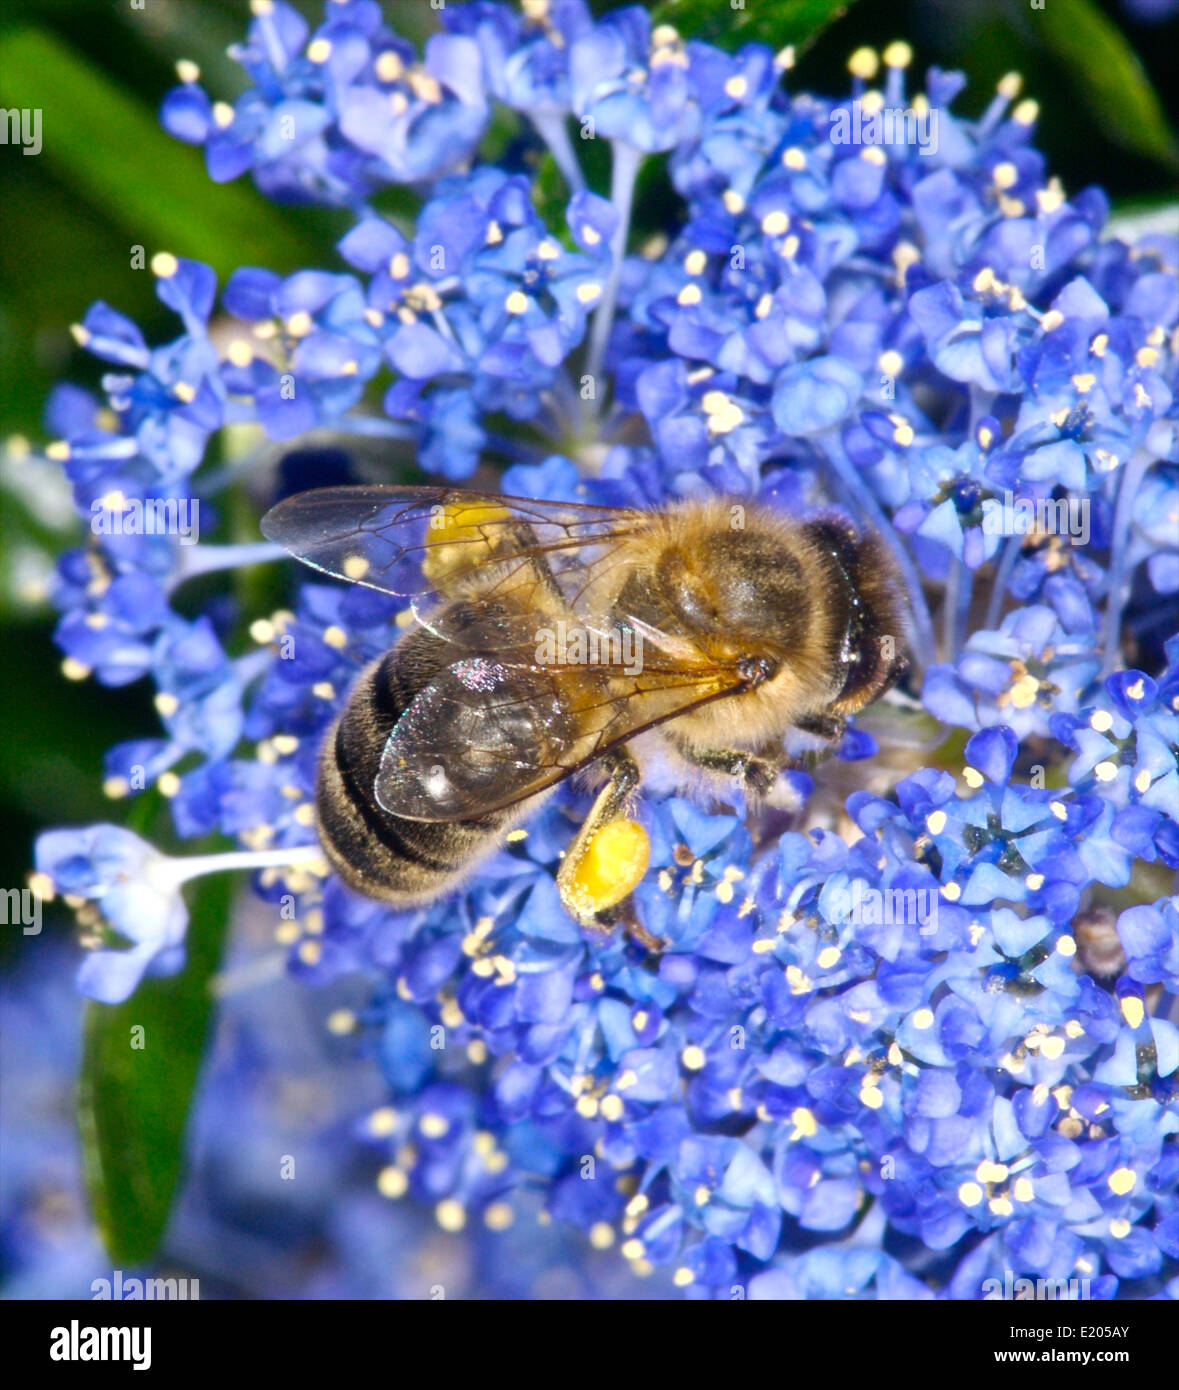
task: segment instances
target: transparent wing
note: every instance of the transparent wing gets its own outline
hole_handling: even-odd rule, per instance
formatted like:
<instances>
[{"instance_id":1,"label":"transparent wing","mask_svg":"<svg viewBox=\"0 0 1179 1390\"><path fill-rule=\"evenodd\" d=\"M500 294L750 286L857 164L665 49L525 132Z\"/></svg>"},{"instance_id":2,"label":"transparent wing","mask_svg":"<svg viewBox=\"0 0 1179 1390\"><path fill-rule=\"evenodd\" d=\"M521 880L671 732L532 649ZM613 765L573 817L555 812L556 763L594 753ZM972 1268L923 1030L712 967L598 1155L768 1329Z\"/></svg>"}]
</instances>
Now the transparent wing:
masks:
<instances>
[{"instance_id":1,"label":"transparent wing","mask_svg":"<svg viewBox=\"0 0 1179 1390\"><path fill-rule=\"evenodd\" d=\"M612 543L650 527L651 514L637 510L538 501L448 488L373 486L342 486L307 491L278 503L261 520L262 533L317 570L384 592L411 597L436 593L448 597L464 592L464 582L489 565L504 567L504 577L532 570L560 575L599 560Z\"/></svg>"},{"instance_id":2,"label":"transparent wing","mask_svg":"<svg viewBox=\"0 0 1179 1390\"><path fill-rule=\"evenodd\" d=\"M559 619L555 631L536 626L547 619L525 611L500 613L462 604L441 614L434 630L454 641L455 659L419 692L399 720L387 742L375 786L376 801L392 814L429 821L475 818L510 806L554 785L645 730L710 701L733 695L753 683L742 663L720 663L648 628L638 632L624 625L593 631Z\"/></svg>"}]
</instances>

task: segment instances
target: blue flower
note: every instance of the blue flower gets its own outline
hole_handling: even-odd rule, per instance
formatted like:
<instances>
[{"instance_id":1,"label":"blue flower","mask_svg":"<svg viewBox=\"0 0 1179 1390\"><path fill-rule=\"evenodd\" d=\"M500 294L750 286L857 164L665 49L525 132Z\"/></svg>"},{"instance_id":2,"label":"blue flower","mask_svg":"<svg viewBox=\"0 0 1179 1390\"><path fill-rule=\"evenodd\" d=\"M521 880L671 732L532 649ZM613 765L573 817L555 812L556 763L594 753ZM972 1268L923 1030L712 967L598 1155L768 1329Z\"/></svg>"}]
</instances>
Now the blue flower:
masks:
<instances>
[{"instance_id":1,"label":"blue flower","mask_svg":"<svg viewBox=\"0 0 1179 1390\"><path fill-rule=\"evenodd\" d=\"M185 959L183 942L189 918L168 860L133 833L115 825L97 825L85 829L50 831L40 837L36 850L36 867L57 893L95 907L81 918L90 930L97 929L96 948L85 958L77 982L81 992L104 1003L118 1003L130 995L145 973L170 976L181 968ZM130 943L128 950L104 944L108 928Z\"/></svg>"},{"instance_id":2,"label":"blue flower","mask_svg":"<svg viewBox=\"0 0 1179 1390\"><path fill-rule=\"evenodd\" d=\"M209 102L193 64L182 65L183 84L167 94L160 113L165 128L180 140L204 145L210 177L225 182L251 170L259 189L278 202L355 203L382 184L437 177L464 159L482 134L487 119L478 46L461 35L434 35L421 62L416 61L410 46L382 24L379 7L360 0L330 6L328 19L309 40L307 24L293 7L278 0L257 5L246 43L233 46L231 54L255 83L232 105Z\"/></svg>"}]
</instances>

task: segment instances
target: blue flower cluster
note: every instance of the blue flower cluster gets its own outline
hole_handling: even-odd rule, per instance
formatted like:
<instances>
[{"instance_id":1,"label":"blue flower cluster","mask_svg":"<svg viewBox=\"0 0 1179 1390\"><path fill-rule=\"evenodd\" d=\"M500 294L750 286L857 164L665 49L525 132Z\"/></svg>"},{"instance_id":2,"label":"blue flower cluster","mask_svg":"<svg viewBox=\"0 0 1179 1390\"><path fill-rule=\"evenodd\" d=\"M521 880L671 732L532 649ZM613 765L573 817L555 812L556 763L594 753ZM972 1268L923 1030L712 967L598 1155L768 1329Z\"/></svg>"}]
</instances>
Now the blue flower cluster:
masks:
<instances>
[{"instance_id":1,"label":"blue flower cluster","mask_svg":"<svg viewBox=\"0 0 1179 1390\"><path fill-rule=\"evenodd\" d=\"M1094 1297L1179 1289L1179 898L1179 445L1179 243L1110 235L1101 191L1067 195L1031 142L1038 109L1010 73L976 120L952 110L965 78L935 69L910 93L906 43L852 55L850 95L833 101L790 89L791 51L718 51L630 7L594 20L581 0L447 5L420 60L369 0L333 0L315 33L281 0L255 0L247 41L234 51L253 84L233 106L210 101L188 63L161 116L174 136L203 146L213 179L249 174L274 201L311 200L349 208L343 271L240 269L217 296L208 268L161 253L152 268L183 333L154 350L116 310L96 305L75 336L109 366L101 400L65 386L50 401L51 459L66 468L81 516L151 501L200 502L204 516L240 471L202 460L239 425L279 442L316 430L413 442L424 470L462 480L488 455L504 460L503 492L643 505L723 491L794 509L833 502L881 533L904 575L913 612L912 734L848 735L837 761L792 778L799 809L771 834L747 823L742 806L698 806L667 785L646 800L652 867L636 896L642 922L669 945L655 958L624 936L588 941L561 909L553 877L586 799L566 788L455 896L407 914L356 897L330 876L314 841L316 749L356 676L407 619L392 598L300 579L293 608L253 618L244 650L225 602L186 618L172 597L193 576L275 558L272 548L103 533L60 560L56 591L67 677L154 682L161 734L110 750L108 791L162 790L182 837L220 831L242 847L224 855L170 859L116 826L48 833L37 846L38 880L80 907L94 946L81 985L108 1000L183 962L183 881L211 869L253 866L297 972L315 983L363 969L383 983L356 1031L392 1093L360 1131L383 1158L380 1192L430 1202L448 1230L542 1183L550 1213L645 1271L666 1265L688 1297L979 1297L1005 1275L1081 1280ZM635 184L660 159L679 199L680 220L634 248ZM610 192L589 190L576 151L586 139L610 144ZM419 197L413 225L379 211L381 190L398 183ZM565 188L559 225L541 215L554 181Z\"/></svg>"},{"instance_id":2,"label":"blue flower cluster","mask_svg":"<svg viewBox=\"0 0 1179 1390\"><path fill-rule=\"evenodd\" d=\"M0 1151L4 1181L0 1190L0 1286L6 1299L74 1299L143 1297L143 1280L181 1280L179 1297L193 1299L653 1298L663 1295L671 1279L639 1279L609 1251L587 1259L583 1241L570 1226L537 1223L544 1195L537 1189L512 1204L495 1202L458 1237L440 1234L431 1210L410 1203L391 1206L372 1179L374 1164L359 1161L353 1116L364 1113L366 1130L382 1122L383 1084L375 1069L357 1066L346 1033L362 983L350 980L312 996L289 978L258 987L259 962L275 958L266 948L268 910L248 900L224 969L217 1021L191 1115L185 1178L162 1246L152 1261L113 1269L85 1204L75 1119L83 1001L70 986L68 941L43 936L4 978L5 1006L0 1021L0 1079L5 1105Z\"/></svg>"}]
</instances>

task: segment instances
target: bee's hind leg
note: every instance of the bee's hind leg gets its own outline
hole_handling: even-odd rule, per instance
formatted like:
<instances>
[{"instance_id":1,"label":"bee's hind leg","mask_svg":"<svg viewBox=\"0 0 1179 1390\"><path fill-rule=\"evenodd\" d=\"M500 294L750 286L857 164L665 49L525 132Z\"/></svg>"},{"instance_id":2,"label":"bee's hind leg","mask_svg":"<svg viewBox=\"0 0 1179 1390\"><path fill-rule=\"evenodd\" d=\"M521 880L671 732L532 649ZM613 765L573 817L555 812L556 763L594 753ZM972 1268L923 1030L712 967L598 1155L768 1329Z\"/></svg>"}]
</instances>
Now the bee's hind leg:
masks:
<instances>
[{"instance_id":1,"label":"bee's hind leg","mask_svg":"<svg viewBox=\"0 0 1179 1390\"><path fill-rule=\"evenodd\" d=\"M755 754L742 750L716 747L702 749L693 747L678 737L673 737L673 746L688 763L705 771L731 778L740 790L760 800L768 796L786 762L785 755L778 752Z\"/></svg>"},{"instance_id":2,"label":"bee's hind leg","mask_svg":"<svg viewBox=\"0 0 1179 1390\"><path fill-rule=\"evenodd\" d=\"M646 931L634 918L631 894L646 872L650 849L647 831L628 814L640 779L638 765L624 748L611 754L606 762L610 777L565 853L556 880L562 903L571 916L585 929L600 932L609 931L620 922L650 950L661 949L663 943Z\"/></svg>"},{"instance_id":3,"label":"bee's hind leg","mask_svg":"<svg viewBox=\"0 0 1179 1390\"><path fill-rule=\"evenodd\" d=\"M846 729L847 719L840 715L815 715L799 719L796 723L796 728L821 738L833 745L841 739Z\"/></svg>"}]
</instances>

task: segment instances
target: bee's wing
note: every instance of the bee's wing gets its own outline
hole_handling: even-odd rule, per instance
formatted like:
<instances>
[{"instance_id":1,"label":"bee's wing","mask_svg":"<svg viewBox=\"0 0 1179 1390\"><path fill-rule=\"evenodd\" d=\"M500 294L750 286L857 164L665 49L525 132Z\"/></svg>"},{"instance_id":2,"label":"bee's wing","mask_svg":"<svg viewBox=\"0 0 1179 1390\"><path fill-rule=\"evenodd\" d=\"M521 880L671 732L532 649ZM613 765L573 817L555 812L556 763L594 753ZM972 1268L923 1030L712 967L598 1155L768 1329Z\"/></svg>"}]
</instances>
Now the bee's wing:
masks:
<instances>
[{"instance_id":1,"label":"bee's wing","mask_svg":"<svg viewBox=\"0 0 1179 1390\"><path fill-rule=\"evenodd\" d=\"M397 722L385 746L375 785L376 801L391 814L426 821L473 819L507 808L553 786L641 732L696 707L748 687L736 663L717 662L673 639L658 647L661 635L645 626L643 646L627 650L616 641L600 644L592 660L564 665L545 660L543 616L515 613L489 620L484 616L455 633L455 659L419 692ZM449 614L441 626L460 624Z\"/></svg>"},{"instance_id":2,"label":"bee's wing","mask_svg":"<svg viewBox=\"0 0 1179 1390\"><path fill-rule=\"evenodd\" d=\"M527 567L532 556L556 573L575 569L583 562L580 552L597 549L650 527L651 515L644 511L524 499L441 487L373 486L333 486L301 493L277 504L261 520L262 533L314 568L370 588L400 596L455 595L463 591L463 580L488 565L503 566L506 576Z\"/></svg>"}]
</instances>

